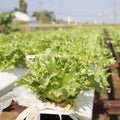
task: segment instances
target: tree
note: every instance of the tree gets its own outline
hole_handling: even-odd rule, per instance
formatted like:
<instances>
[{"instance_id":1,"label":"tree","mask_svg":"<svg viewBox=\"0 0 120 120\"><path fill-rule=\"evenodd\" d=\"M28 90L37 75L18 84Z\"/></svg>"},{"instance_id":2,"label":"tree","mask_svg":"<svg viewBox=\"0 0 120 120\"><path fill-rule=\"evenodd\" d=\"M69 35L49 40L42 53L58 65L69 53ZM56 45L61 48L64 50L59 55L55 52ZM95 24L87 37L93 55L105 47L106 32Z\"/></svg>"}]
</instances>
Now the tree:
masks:
<instances>
[{"instance_id":1,"label":"tree","mask_svg":"<svg viewBox=\"0 0 120 120\"><path fill-rule=\"evenodd\" d=\"M39 21L40 17L40 12L35 12L34 11L33 16L36 17L37 21Z\"/></svg>"},{"instance_id":2,"label":"tree","mask_svg":"<svg viewBox=\"0 0 120 120\"><path fill-rule=\"evenodd\" d=\"M13 16L11 12L9 13L0 13L0 34L1 32L4 33L8 33L12 31L12 28Z\"/></svg>"},{"instance_id":3,"label":"tree","mask_svg":"<svg viewBox=\"0 0 120 120\"><path fill-rule=\"evenodd\" d=\"M40 15L41 20L45 22L52 22L54 20L53 16L53 12L46 11L42 11Z\"/></svg>"},{"instance_id":4,"label":"tree","mask_svg":"<svg viewBox=\"0 0 120 120\"><path fill-rule=\"evenodd\" d=\"M12 24L13 18L12 14L10 13L0 13L0 25L1 25L5 24L3 25L8 26L10 24Z\"/></svg>"},{"instance_id":5,"label":"tree","mask_svg":"<svg viewBox=\"0 0 120 120\"><path fill-rule=\"evenodd\" d=\"M34 12L33 15L34 16L38 19L36 20L39 21L43 23L52 23L50 22L55 21L55 17L54 12L50 12L50 11L45 10L41 12Z\"/></svg>"},{"instance_id":6,"label":"tree","mask_svg":"<svg viewBox=\"0 0 120 120\"><path fill-rule=\"evenodd\" d=\"M21 13L22 12L27 13L27 3L23 0L19 0L19 5Z\"/></svg>"}]
</instances>

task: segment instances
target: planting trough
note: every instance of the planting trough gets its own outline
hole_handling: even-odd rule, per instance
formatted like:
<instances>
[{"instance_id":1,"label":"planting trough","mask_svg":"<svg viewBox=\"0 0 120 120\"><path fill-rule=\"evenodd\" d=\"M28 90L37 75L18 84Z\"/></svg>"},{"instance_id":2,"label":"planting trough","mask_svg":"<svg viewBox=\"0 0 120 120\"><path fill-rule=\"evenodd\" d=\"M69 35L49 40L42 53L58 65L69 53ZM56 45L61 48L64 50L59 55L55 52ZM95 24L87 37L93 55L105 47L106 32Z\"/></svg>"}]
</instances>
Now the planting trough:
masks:
<instances>
[{"instance_id":1,"label":"planting trough","mask_svg":"<svg viewBox=\"0 0 120 120\"><path fill-rule=\"evenodd\" d=\"M19 79L21 76L25 75L26 69L24 68L17 68L11 71L5 72L0 72L0 97L6 94L11 91L14 87L14 85L15 81Z\"/></svg>"}]
</instances>

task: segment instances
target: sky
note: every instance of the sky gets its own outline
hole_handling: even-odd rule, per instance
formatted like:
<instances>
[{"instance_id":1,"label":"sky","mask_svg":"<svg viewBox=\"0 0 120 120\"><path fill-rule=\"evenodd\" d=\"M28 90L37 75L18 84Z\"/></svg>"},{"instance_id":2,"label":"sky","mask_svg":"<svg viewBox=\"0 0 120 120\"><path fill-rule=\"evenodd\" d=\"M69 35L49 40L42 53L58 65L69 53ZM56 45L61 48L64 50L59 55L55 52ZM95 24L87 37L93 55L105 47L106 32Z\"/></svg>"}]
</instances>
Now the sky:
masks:
<instances>
[{"instance_id":1,"label":"sky","mask_svg":"<svg viewBox=\"0 0 120 120\"><path fill-rule=\"evenodd\" d=\"M61 19L74 21L78 22L98 23L104 22L105 23L114 23L112 22L120 23L120 0L24 0L26 1L28 6L27 10L29 15L32 15L34 11L48 10L54 12L57 19ZM0 0L0 12L5 12L10 10L14 10L14 8L19 8L19 0Z\"/></svg>"}]
</instances>

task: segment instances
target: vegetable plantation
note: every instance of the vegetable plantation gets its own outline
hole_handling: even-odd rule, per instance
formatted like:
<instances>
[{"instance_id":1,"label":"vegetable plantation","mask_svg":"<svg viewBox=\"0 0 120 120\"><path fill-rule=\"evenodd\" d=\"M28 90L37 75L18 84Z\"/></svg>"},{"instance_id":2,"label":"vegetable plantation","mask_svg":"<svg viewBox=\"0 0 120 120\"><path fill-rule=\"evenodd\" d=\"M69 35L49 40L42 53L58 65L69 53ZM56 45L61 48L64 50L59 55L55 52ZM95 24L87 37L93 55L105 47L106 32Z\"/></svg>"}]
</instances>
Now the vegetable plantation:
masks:
<instances>
[{"instance_id":1,"label":"vegetable plantation","mask_svg":"<svg viewBox=\"0 0 120 120\"><path fill-rule=\"evenodd\" d=\"M107 81L107 77L111 74L107 72L114 62L112 55L103 42L102 43L103 37L103 29L99 27L100 28L88 27L83 27L79 28L66 30L62 30L52 31L54 30L43 32L34 32L7 34L9 35L0 34L0 71L5 71L13 69L16 67L24 67L28 68L28 71L24 77L17 81L16 85L22 85L26 87L31 89L37 96L40 100L45 101L53 102L60 105L64 106L67 104L74 104L73 100L77 95L82 93L87 90L95 90L99 91L102 89L106 89L110 91L108 82ZM27 60L26 57L34 54L35 57L31 59ZM118 36L111 33L112 36Z\"/></svg>"},{"instance_id":2,"label":"vegetable plantation","mask_svg":"<svg viewBox=\"0 0 120 120\"><path fill-rule=\"evenodd\" d=\"M120 31L119 27L114 28L114 29L110 27L108 30L109 32L110 37L112 38L113 42L116 52L120 52Z\"/></svg>"}]
</instances>

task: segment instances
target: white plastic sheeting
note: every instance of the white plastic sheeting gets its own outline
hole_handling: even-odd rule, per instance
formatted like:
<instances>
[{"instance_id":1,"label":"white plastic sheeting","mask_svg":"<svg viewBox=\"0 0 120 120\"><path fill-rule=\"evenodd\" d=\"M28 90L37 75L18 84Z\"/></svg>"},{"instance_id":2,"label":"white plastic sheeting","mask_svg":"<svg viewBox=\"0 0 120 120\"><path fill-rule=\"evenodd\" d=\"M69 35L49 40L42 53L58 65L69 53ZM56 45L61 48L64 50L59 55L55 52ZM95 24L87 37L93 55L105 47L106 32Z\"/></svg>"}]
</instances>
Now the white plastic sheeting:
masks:
<instances>
[{"instance_id":1,"label":"white plastic sheeting","mask_svg":"<svg viewBox=\"0 0 120 120\"><path fill-rule=\"evenodd\" d=\"M16 82L21 76L25 75L27 69L25 68L17 68L11 71L1 72L0 73L0 98L3 94L4 95L11 91L14 87L15 80Z\"/></svg>"},{"instance_id":2,"label":"white plastic sheeting","mask_svg":"<svg viewBox=\"0 0 120 120\"><path fill-rule=\"evenodd\" d=\"M49 114L58 114L60 118L60 120L62 120L61 117L61 115L66 115L70 116L73 120L91 120L92 118L93 101L94 95L94 91L86 91L82 94L78 95L76 99L74 100L75 102L75 106L71 107L68 111L65 111L63 107L57 106L53 103L45 103L37 99L35 95L32 93L30 89L26 89L26 88L19 86L21 87L18 87L14 88L14 90L6 95L2 96L0 99L0 110L2 111L4 108L9 106L11 101L13 100L18 102L19 104L27 107L27 109L22 112L17 118L16 120L24 120L22 119L26 118L26 120L40 120L40 114L44 113Z\"/></svg>"}]
</instances>

